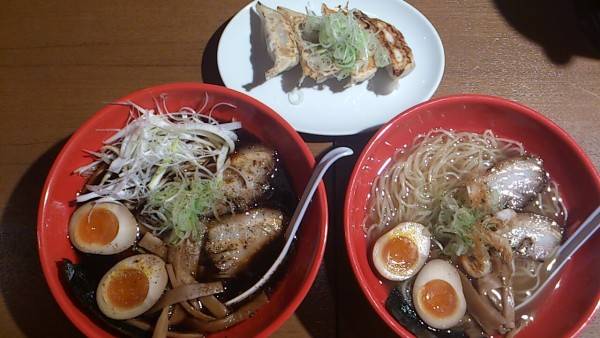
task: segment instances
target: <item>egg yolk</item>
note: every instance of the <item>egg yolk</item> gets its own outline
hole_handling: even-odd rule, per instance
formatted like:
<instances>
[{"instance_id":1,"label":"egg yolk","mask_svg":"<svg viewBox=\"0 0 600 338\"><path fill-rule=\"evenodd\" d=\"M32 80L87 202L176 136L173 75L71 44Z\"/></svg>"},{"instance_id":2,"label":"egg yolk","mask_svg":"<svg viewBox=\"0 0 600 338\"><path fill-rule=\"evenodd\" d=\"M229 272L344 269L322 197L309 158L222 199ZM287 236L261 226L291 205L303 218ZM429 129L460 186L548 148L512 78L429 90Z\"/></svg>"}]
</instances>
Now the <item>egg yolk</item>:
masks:
<instances>
[{"instance_id":1,"label":"egg yolk","mask_svg":"<svg viewBox=\"0 0 600 338\"><path fill-rule=\"evenodd\" d=\"M393 237L385 243L382 253L384 261L387 262L387 266L392 270L399 273L403 273L410 269L416 264L418 257L418 251L416 246L409 238L399 236L397 237Z\"/></svg>"},{"instance_id":2,"label":"egg yolk","mask_svg":"<svg viewBox=\"0 0 600 338\"><path fill-rule=\"evenodd\" d=\"M457 306L458 301L456 292L452 286L447 281L436 279L428 282L420 289L420 302L423 308L434 316L440 318L445 317L453 313Z\"/></svg>"},{"instance_id":3,"label":"egg yolk","mask_svg":"<svg viewBox=\"0 0 600 338\"><path fill-rule=\"evenodd\" d=\"M118 219L111 211L104 208L96 208L91 210L87 216L81 218L77 227L78 236L83 242L93 244L105 245L110 243L117 235L119 227Z\"/></svg>"},{"instance_id":4,"label":"egg yolk","mask_svg":"<svg viewBox=\"0 0 600 338\"><path fill-rule=\"evenodd\" d=\"M109 302L116 307L126 309L131 308L143 302L147 295L149 288L149 281L146 275L141 270L130 268L129 268L116 271L111 278L107 287L107 295Z\"/></svg>"}]
</instances>

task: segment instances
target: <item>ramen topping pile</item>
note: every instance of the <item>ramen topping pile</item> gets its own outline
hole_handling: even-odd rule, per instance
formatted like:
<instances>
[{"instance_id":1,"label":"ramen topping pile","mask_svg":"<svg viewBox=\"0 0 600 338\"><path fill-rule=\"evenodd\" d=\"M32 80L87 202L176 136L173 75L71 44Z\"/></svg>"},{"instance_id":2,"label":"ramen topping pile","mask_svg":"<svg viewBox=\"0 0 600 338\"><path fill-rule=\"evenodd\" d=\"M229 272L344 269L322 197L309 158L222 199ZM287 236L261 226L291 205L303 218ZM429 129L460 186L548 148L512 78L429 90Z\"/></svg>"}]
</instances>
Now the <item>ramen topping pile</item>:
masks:
<instances>
[{"instance_id":1,"label":"ramen topping pile","mask_svg":"<svg viewBox=\"0 0 600 338\"><path fill-rule=\"evenodd\" d=\"M515 318L515 306L524 301L539 285L541 263L550 258L561 242L566 213L556 185L551 181L540 158L527 154L519 142L497 138L490 131L480 134L436 130L418 138L412 148L392 162L374 183L371 214L365 228L372 245L371 256L373 265L380 276L389 281L393 288L385 305L397 320L419 336L445 335L478 337L502 334L514 334L534 316Z\"/></svg>"},{"instance_id":2,"label":"ramen topping pile","mask_svg":"<svg viewBox=\"0 0 600 338\"><path fill-rule=\"evenodd\" d=\"M76 199L80 204L71 217L69 225L69 237L74 247L82 253L79 266L65 260L63 270L75 296L103 321L122 333L130 334L134 331L152 331L155 338L185 332L187 337L199 337L205 333L223 330L252 316L268 299L264 289L244 304L230 304L230 300L253 284L272 262L294 200L278 162L277 153L243 132L240 122L221 123L211 117L216 109L237 109L234 105L224 102L209 104L210 99L207 95L199 110L183 107L174 112L167 110L166 99L156 100L154 108L144 108L132 102L122 103L130 108L131 120L107 140L99 150L86 150L95 161L75 171L87 178L87 183ZM96 299L90 302L89 295Z\"/></svg>"}]
</instances>

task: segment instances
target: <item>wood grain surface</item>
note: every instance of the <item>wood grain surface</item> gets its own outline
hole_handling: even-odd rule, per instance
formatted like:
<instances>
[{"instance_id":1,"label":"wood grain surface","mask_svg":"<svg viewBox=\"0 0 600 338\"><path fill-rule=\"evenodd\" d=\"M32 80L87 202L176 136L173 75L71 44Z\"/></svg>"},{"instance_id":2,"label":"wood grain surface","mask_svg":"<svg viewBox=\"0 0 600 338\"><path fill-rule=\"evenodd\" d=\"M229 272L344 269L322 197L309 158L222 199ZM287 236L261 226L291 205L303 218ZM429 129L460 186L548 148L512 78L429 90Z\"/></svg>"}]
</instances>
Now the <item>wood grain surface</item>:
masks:
<instances>
[{"instance_id":1,"label":"wood grain surface","mask_svg":"<svg viewBox=\"0 0 600 338\"><path fill-rule=\"evenodd\" d=\"M0 13L0 337L81 337L50 296L39 266L35 230L38 200L44 179L55 156L71 133L86 119L107 102L137 89L166 82L185 81L220 82L216 65L216 48L219 36L229 18L245 5L246 0L148 1L4 1ZM528 105L552 119L576 139L598 168L600 160L600 57L580 32L570 1L554 1L552 6L539 0L521 1L465 1L416 0L410 2L431 20L441 36L446 51L446 71L436 96L458 93L482 93L502 96ZM386 337L392 335L383 322L378 319L360 292L347 261L341 228L342 201L348 176L355 159L343 159L326 178L331 214L331 223L326 257L314 286L294 316L281 327L273 337ZM359 151L371 135L363 134L349 137L331 138L303 135L316 155L332 145L348 145ZM597 315L584 330L581 337L600 337L600 320Z\"/></svg>"}]
</instances>

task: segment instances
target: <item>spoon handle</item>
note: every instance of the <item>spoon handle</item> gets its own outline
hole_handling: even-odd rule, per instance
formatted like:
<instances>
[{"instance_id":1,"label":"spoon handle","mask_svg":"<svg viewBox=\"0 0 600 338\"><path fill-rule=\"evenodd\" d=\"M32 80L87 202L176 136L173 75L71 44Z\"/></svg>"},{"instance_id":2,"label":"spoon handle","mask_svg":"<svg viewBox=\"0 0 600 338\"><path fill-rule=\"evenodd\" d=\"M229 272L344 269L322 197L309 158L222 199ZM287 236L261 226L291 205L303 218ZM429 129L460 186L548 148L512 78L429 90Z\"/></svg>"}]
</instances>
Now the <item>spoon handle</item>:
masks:
<instances>
[{"instance_id":1,"label":"spoon handle","mask_svg":"<svg viewBox=\"0 0 600 338\"><path fill-rule=\"evenodd\" d=\"M334 162L343 157L353 155L352 149L345 147L339 147L331 150L321 158L319 162L315 167L295 210L284 235L285 244L282 250L268 271L250 288L241 294L226 302L226 305L236 304L242 301L263 287L284 260L291 246L291 244L310 202L324 174Z\"/></svg>"},{"instance_id":2,"label":"spoon handle","mask_svg":"<svg viewBox=\"0 0 600 338\"><path fill-rule=\"evenodd\" d=\"M550 279L564 267L564 266L580 248L600 227L600 207L597 207L590 215L576 230L558 250L555 256L555 261L559 264L556 266L549 265L547 268L553 270L549 278Z\"/></svg>"},{"instance_id":3,"label":"spoon handle","mask_svg":"<svg viewBox=\"0 0 600 338\"><path fill-rule=\"evenodd\" d=\"M296 208L285 233L285 241L294 236L309 205L311 199L318 186L318 184L328 169L334 162L343 157L352 155L353 153L352 149L345 147L339 147L333 149L324 155L316 166L306 186L307 188L310 187L310 189L305 189Z\"/></svg>"},{"instance_id":4,"label":"spoon handle","mask_svg":"<svg viewBox=\"0 0 600 338\"><path fill-rule=\"evenodd\" d=\"M529 315L532 310L543 301L543 297L546 293L547 287L551 285L562 269L577 251L600 227L600 207L597 207L590 215L576 230L556 252L553 257L545 262L540 273L543 274L541 285L527 298L520 304L514 307L518 315Z\"/></svg>"}]
</instances>

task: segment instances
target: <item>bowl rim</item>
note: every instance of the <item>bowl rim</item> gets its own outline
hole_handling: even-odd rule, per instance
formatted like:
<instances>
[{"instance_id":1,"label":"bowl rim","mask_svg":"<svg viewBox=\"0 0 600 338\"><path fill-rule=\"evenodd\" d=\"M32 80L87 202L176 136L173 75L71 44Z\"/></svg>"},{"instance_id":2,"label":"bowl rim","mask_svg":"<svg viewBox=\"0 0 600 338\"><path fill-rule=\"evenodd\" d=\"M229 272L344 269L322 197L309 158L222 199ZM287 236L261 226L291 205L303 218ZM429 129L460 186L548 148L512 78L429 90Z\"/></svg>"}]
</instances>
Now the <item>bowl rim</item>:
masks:
<instances>
[{"instance_id":1,"label":"bowl rim","mask_svg":"<svg viewBox=\"0 0 600 338\"><path fill-rule=\"evenodd\" d=\"M84 319L90 317L86 312L71 304L71 299L60 281L60 277L56 276L47 262L48 258L44 246L49 245L44 238L44 221L46 217L46 208L48 201L48 190L57 172L59 163L63 161L76 136L81 134L95 124L98 119L109 109L109 105L103 105L82 123L69 137L54 160L45 180L38 205L37 224L36 229L38 254L45 280L55 301L73 324L85 335L92 333L93 327L86 323ZM254 107L262 113L267 115L283 128L301 149L301 156L307 159L308 163L312 169L315 165L315 158L307 145L295 129L272 109L254 98L229 88L200 82L172 82L138 89L112 102L132 100L141 96L146 96L153 92L166 91L170 92L182 90L202 90L216 92L221 95L233 97ZM285 308L276 315L275 319L261 330L258 336L268 336L280 327L296 310L312 286L320 267L324 254L326 245L328 228L328 207L324 184L321 182L318 187L316 196L312 198L314 203L321 211L319 235L317 247L306 276L306 280ZM103 326L95 323L107 335L111 335Z\"/></svg>"},{"instance_id":2,"label":"bowl rim","mask_svg":"<svg viewBox=\"0 0 600 338\"><path fill-rule=\"evenodd\" d=\"M404 337L413 337L414 335L392 317L385 308L383 304L379 304L373 294L364 281L365 277L359 266L357 252L352 249L352 243L349 211L356 186L356 182L360 173L360 168L375 146L375 142L388 133L390 129L411 114L424 110L429 106L442 102L449 103L454 102L484 103L508 108L526 116L547 127L576 152L577 156L582 160L584 166L588 172L595 173L595 180L596 186L600 187L600 174L584 151L568 133L547 117L533 109L512 100L496 96L481 94L454 94L435 98L416 105L402 112L381 127L369 140L361 152L355 164L347 186L344 204L343 224L346 249L350 264L362 292L379 317L397 334ZM600 292L596 296L596 304L586 309L585 314L568 331L567 337L576 337L591 319L596 310L600 309Z\"/></svg>"}]
</instances>

